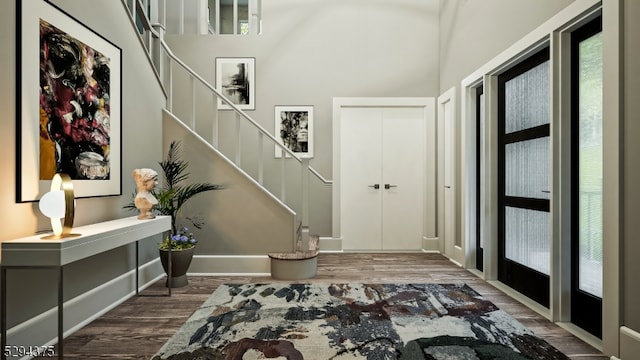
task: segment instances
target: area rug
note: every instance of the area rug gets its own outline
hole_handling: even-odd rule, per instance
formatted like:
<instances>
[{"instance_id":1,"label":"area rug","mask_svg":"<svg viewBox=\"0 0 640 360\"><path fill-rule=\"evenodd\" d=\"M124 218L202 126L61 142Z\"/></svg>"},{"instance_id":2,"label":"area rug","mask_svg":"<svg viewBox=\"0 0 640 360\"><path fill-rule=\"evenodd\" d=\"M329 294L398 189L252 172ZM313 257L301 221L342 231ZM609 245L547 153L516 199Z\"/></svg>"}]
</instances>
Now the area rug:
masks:
<instances>
[{"instance_id":1,"label":"area rug","mask_svg":"<svg viewBox=\"0 0 640 360\"><path fill-rule=\"evenodd\" d=\"M227 284L219 287L152 359L288 359L292 360L305 359L461 359L466 360L481 359L568 359L566 356L487 300L466 284Z\"/></svg>"}]
</instances>

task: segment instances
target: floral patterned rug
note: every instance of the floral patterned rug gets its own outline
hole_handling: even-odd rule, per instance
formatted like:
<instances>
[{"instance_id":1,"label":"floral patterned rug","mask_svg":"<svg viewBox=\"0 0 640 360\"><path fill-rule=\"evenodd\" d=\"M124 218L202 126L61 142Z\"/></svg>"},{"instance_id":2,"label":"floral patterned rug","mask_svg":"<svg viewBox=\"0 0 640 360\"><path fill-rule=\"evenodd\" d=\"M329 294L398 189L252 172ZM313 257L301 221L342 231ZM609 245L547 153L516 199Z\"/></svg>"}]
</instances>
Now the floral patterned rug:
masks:
<instances>
[{"instance_id":1,"label":"floral patterned rug","mask_svg":"<svg viewBox=\"0 0 640 360\"><path fill-rule=\"evenodd\" d=\"M219 287L212 295L162 348L153 359L298 359L469 359L569 359L565 355L530 331L466 284L227 284Z\"/></svg>"}]
</instances>

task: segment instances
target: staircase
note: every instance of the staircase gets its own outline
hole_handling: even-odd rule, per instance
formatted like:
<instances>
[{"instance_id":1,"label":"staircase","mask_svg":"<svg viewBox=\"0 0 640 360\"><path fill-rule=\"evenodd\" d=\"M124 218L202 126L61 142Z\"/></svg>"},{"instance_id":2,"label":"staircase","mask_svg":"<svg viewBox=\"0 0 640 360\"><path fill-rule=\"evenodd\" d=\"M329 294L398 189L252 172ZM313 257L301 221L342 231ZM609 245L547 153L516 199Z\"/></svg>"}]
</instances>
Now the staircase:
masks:
<instances>
[{"instance_id":1,"label":"staircase","mask_svg":"<svg viewBox=\"0 0 640 360\"><path fill-rule=\"evenodd\" d=\"M295 214L296 226L292 229L294 242L291 247L291 252L270 253L272 276L283 279L305 278L314 276L317 263L318 247L318 236L310 236L309 223L309 180L312 175L324 184L330 185L331 181L325 179L309 165L309 159L300 157L283 145L270 133L207 81L174 55L164 39L165 27L158 14L165 12L148 6L148 0L129 0L126 5L140 35L140 39L145 48L167 95L166 111L173 118L191 131L195 137L204 142L248 177L252 178L255 184L271 195L275 201ZM232 110L231 117L233 121L231 150L222 151L220 131L222 127L228 128L229 110L221 116L217 105L220 101ZM191 104L174 104L174 84L178 82L184 86L185 80L191 86ZM203 113L211 114L209 132L205 133L196 125L203 120L198 116ZM242 141L251 143L257 140L254 153L247 157L243 151L247 151ZM266 149L279 149L283 155L278 159L273 160ZM242 160L246 158L257 159L257 165ZM206 101L200 101L203 91L209 94ZM149 18L147 8L156 18L153 23ZM229 135L225 132L224 142L229 144ZM175 105L179 105L181 111L176 111ZM158 6L167 5L157 1Z\"/></svg>"}]
</instances>

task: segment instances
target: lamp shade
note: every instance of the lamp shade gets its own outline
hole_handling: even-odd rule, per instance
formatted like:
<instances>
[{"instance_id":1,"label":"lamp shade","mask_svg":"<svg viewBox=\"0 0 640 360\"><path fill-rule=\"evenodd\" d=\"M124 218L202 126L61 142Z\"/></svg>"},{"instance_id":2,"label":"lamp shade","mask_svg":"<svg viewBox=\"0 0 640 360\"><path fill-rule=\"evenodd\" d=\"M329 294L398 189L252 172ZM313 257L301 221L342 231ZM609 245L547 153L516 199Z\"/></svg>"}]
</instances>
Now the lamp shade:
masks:
<instances>
[{"instance_id":1,"label":"lamp shade","mask_svg":"<svg viewBox=\"0 0 640 360\"><path fill-rule=\"evenodd\" d=\"M51 186L50 191L44 194L39 201L39 208L42 213L50 219L53 232L53 236L48 236L43 238L60 238L70 236L71 228L72 230L75 208L75 200L73 190L73 186L70 177L66 174L55 174L51 181Z\"/></svg>"}]
</instances>

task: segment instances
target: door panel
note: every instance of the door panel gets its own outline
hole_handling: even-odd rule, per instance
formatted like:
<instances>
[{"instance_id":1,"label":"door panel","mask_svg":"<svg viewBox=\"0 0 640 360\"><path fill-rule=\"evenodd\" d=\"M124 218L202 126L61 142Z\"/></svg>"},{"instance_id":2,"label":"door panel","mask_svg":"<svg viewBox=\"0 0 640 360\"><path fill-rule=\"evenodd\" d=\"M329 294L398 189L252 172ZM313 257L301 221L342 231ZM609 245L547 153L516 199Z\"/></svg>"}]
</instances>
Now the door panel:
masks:
<instances>
[{"instance_id":1,"label":"door panel","mask_svg":"<svg viewBox=\"0 0 640 360\"><path fill-rule=\"evenodd\" d=\"M424 107L353 107L342 109L340 146L341 150L341 220L343 247L347 250L418 250L422 248L422 242L424 219L424 183L425 156L424 152L425 122Z\"/></svg>"},{"instance_id":2,"label":"door panel","mask_svg":"<svg viewBox=\"0 0 640 360\"><path fill-rule=\"evenodd\" d=\"M475 138L476 142L475 146L476 154L476 170L475 174L476 178L476 196L475 200L476 208L475 226L476 244L476 270L484 271L484 247L482 235L481 212L482 207L481 198L482 181L481 174L482 141L484 132L484 95L483 86L481 86L476 89L476 119L475 123L476 127L476 134Z\"/></svg>"},{"instance_id":3,"label":"door panel","mask_svg":"<svg viewBox=\"0 0 640 360\"><path fill-rule=\"evenodd\" d=\"M549 245L550 223L549 212L533 210L516 207L505 207L505 239L507 240L505 246L505 258L549 276L550 268Z\"/></svg>"},{"instance_id":4,"label":"door panel","mask_svg":"<svg viewBox=\"0 0 640 360\"><path fill-rule=\"evenodd\" d=\"M383 112L382 130L383 134L382 174L383 186L382 194L383 210L383 249L394 250L415 250L421 248L423 232L424 208L424 136L425 132L424 109L420 108L385 108ZM388 183L389 189L385 188Z\"/></svg>"},{"instance_id":5,"label":"door panel","mask_svg":"<svg viewBox=\"0 0 640 360\"><path fill-rule=\"evenodd\" d=\"M549 137L543 137L507 144L504 149L505 151L505 195L510 196L517 197L541 199L549 199L550 191L550 182L549 164L550 148Z\"/></svg>"},{"instance_id":6,"label":"door panel","mask_svg":"<svg viewBox=\"0 0 640 360\"><path fill-rule=\"evenodd\" d=\"M550 148L550 72L549 49L545 48L502 74L498 78L498 140L499 144L498 159L498 279L509 286L548 308L550 301L550 287L549 283L550 265Z\"/></svg>"},{"instance_id":7,"label":"door panel","mask_svg":"<svg viewBox=\"0 0 640 360\"><path fill-rule=\"evenodd\" d=\"M573 96L572 111L572 237L572 269L571 322L598 337L602 337L603 248L603 127L603 85L602 18L597 18L572 33L572 91L577 95Z\"/></svg>"},{"instance_id":8,"label":"door panel","mask_svg":"<svg viewBox=\"0 0 640 360\"><path fill-rule=\"evenodd\" d=\"M342 184L341 215L341 223L345 249L354 250L366 249L375 250L382 249L382 232L380 226L371 226L375 224L381 224L382 219L381 178L381 159L382 115L378 108L346 108L342 110L341 133L341 180ZM378 184L379 188L369 187Z\"/></svg>"},{"instance_id":9,"label":"door panel","mask_svg":"<svg viewBox=\"0 0 640 360\"><path fill-rule=\"evenodd\" d=\"M445 219L444 223L445 227L444 231L446 255L455 259L455 254L454 250L457 245L455 231L455 211L454 204L455 200L454 171L455 166L454 151L454 139L453 124L455 120L453 117L452 101L448 101L444 106L444 142L444 209Z\"/></svg>"},{"instance_id":10,"label":"door panel","mask_svg":"<svg viewBox=\"0 0 640 360\"><path fill-rule=\"evenodd\" d=\"M454 123L455 125L454 101L451 89L447 94L443 94L438 98L439 108L438 121L442 136L441 140L442 144L439 148L442 153L442 166L439 168L442 172L442 206L439 208L443 215L442 228L438 235L442 237L443 253L450 258L462 263L465 259L456 257L456 248L460 248L461 244L456 237L455 220L455 133Z\"/></svg>"}]
</instances>

